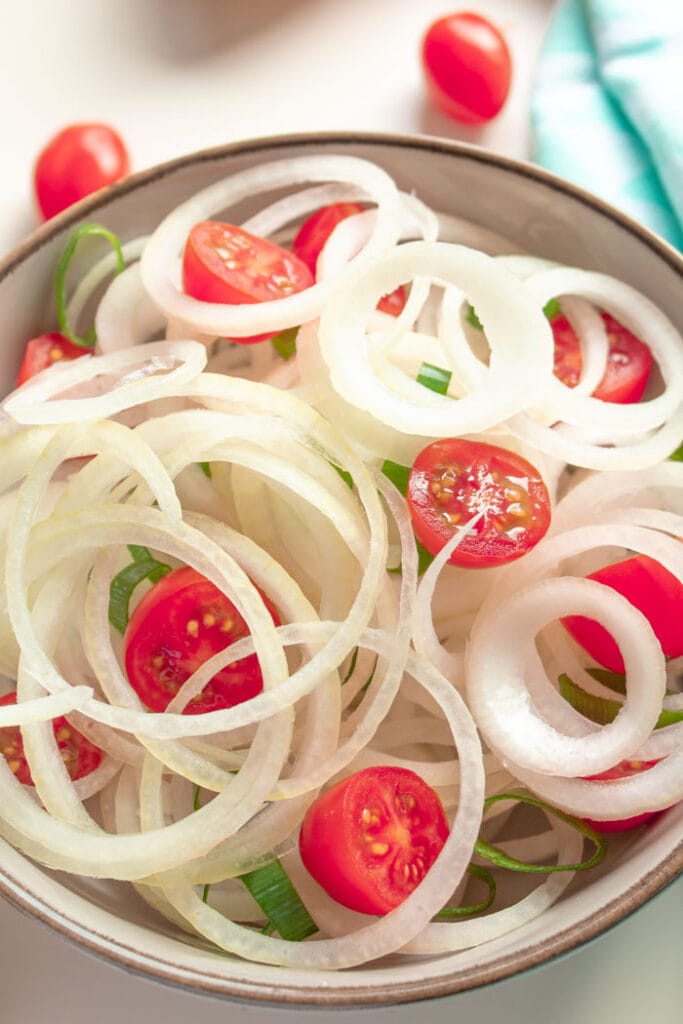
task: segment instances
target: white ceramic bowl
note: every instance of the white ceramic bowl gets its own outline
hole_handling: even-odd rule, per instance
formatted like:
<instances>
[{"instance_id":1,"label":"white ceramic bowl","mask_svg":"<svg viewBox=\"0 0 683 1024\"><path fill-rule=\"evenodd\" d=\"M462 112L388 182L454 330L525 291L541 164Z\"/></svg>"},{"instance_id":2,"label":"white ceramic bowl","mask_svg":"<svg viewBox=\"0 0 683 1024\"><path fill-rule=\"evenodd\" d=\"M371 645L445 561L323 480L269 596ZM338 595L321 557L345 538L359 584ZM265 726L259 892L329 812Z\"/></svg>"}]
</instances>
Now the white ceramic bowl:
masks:
<instances>
[{"instance_id":1,"label":"white ceramic bowl","mask_svg":"<svg viewBox=\"0 0 683 1024\"><path fill-rule=\"evenodd\" d=\"M255 140L194 154L138 175L79 204L35 232L0 264L0 321L4 340L0 382L3 393L12 387L26 340L54 326L52 283L56 259L68 234L82 220L99 219L124 239L147 232L177 203L211 181L259 162L290 156L330 152L360 155L385 167L405 190L413 190L432 207L471 219L517 241L520 248L568 263L606 271L641 289L683 330L683 260L671 247L594 197L538 169L470 147L438 140L344 133ZM194 990L284 1004L351 1005L389 1004L454 993L506 977L574 948L618 922L673 880L683 868L683 808L682 804L629 842L607 871L578 878L561 901L539 919L509 935L471 951L434 959L401 958L334 975L281 969L227 958L178 932L137 899L130 885L70 877L40 869L0 840L0 890L8 900L86 948L126 968Z\"/></svg>"}]
</instances>

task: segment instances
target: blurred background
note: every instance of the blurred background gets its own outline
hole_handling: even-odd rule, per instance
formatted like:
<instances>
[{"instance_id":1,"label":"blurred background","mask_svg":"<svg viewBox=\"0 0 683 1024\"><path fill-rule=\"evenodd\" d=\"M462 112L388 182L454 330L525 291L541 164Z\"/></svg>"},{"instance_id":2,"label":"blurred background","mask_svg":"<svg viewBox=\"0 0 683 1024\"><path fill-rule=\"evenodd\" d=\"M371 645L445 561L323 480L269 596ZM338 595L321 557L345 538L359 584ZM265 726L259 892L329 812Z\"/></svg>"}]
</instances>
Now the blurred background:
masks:
<instances>
[{"instance_id":1,"label":"blurred background","mask_svg":"<svg viewBox=\"0 0 683 1024\"><path fill-rule=\"evenodd\" d=\"M127 144L135 171L190 151L261 135L340 129L435 135L472 142L524 160L542 151L532 139L530 112L533 98L539 132L559 136L571 119L570 102L565 125L553 90L553 64L540 97L534 90L547 28L558 13L556 0L475 0L464 7L491 18L507 39L514 65L512 89L501 115L480 129L461 125L435 110L426 98L419 60L420 40L432 20L459 8L441 0L31 0L24 4L1 0L0 13L0 258L39 223L32 192L32 167L39 150L60 127L77 121L103 121L115 126ZM647 1021L651 1024L676 1024L683 995L679 960L683 882L679 881L627 922L574 956L493 988L434 1003L424 1009L435 1022L458 1014L460 1020L520 1022L545 1018L559 1024ZM6 905L0 903L0 970L3 1022L109 1023L163 1018L170 1024L192 1018L196 1024L255 1019L259 1007L231 1006L162 988L92 959ZM592 171L609 170L607 186L597 172L595 186L616 203L620 198L606 149L588 148ZM570 137L555 169L579 180L588 172L570 159L577 144ZM575 66L589 72L580 84L580 102L591 104L590 67L577 59ZM679 0L658 0L676 23L681 21ZM379 1021L399 1011L368 1011L353 1018ZM672 100L683 99L680 72L671 81ZM582 49L568 28L560 41ZM290 1012L272 1011L272 1018L291 1018ZM647 178L649 167L638 165L638 173ZM646 195L644 220L653 202Z\"/></svg>"}]
</instances>

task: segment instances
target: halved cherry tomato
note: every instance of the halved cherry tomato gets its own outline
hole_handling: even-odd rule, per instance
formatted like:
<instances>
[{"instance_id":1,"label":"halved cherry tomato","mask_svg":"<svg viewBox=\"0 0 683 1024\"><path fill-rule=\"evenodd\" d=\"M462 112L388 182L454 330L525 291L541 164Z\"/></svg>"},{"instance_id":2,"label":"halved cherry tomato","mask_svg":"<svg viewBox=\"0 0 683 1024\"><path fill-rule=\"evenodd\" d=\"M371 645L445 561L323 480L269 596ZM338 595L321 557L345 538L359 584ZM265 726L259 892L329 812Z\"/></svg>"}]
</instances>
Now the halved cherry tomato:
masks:
<instances>
[{"instance_id":1,"label":"halved cherry tomato","mask_svg":"<svg viewBox=\"0 0 683 1024\"><path fill-rule=\"evenodd\" d=\"M221 222L205 221L194 226L187 240L183 256L183 288L188 295L205 302L234 304L255 303L284 298L310 287L314 282L313 276L306 264L294 254L272 242L258 237L236 226ZM277 331L249 337L234 338L239 343L248 344L267 339Z\"/></svg>"},{"instance_id":2,"label":"halved cherry tomato","mask_svg":"<svg viewBox=\"0 0 683 1024\"><path fill-rule=\"evenodd\" d=\"M207 579L190 567L183 567L164 576L143 597L132 614L124 638L126 672L131 685L145 705L153 711L163 711L190 675L209 658L249 634L246 623L233 604ZM263 690L263 680L257 656L253 654L227 666L214 675L199 695L189 702L184 713L195 714L231 707L250 699ZM276 610L263 594L264 602L276 625L280 624Z\"/></svg>"},{"instance_id":3,"label":"halved cherry tomato","mask_svg":"<svg viewBox=\"0 0 683 1024\"><path fill-rule=\"evenodd\" d=\"M348 777L319 796L306 813L301 829L299 843L302 860L308 871L334 900L361 913L383 915L399 905L415 888L424 877L440 852L449 834L448 823L441 803L435 791L413 772L399 767L381 766L367 768Z\"/></svg>"},{"instance_id":4,"label":"halved cherry tomato","mask_svg":"<svg viewBox=\"0 0 683 1024\"><path fill-rule=\"evenodd\" d=\"M53 332L34 338L28 342L17 379L17 387L27 380L54 363L66 360L72 360L91 353L91 349L76 345L59 333Z\"/></svg>"},{"instance_id":5,"label":"halved cherry tomato","mask_svg":"<svg viewBox=\"0 0 683 1024\"><path fill-rule=\"evenodd\" d=\"M459 12L439 19L428 28L422 43L422 64L430 97L436 107L455 120L470 124L480 124L494 118L501 110L507 98L511 83L512 67L511 55L505 39L497 27L480 15L469 12Z\"/></svg>"},{"instance_id":6,"label":"halved cherry tomato","mask_svg":"<svg viewBox=\"0 0 683 1024\"><path fill-rule=\"evenodd\" d=\"M108 125L99 123L86 123L67 126L54 136L38 156L34 170L34 185L37 201L44 219L50 218L86 196L125 177L130 172L130 163L126 148L119 134Z\"/></svg>"},{"instance_id":7,"label":"halved cherry tomato","mask_svg":"<svg viewBox=\"0 0 683 1024\"><path fill-rule=\"evenodd\" d=\"M292 250L308 267L315 277L318 257L334 228L342 221L349 217L363 212L365 208L360 203L340 202L320 209L307 218L300 228L292 243ZM405 287L399 285L395 290L382 297L377 305L378 309L390 315L397 316L402 312L407 300Z\"/></svg>"},{"instance_id":8,"label":"halved cherry tomato","mask_svg":"<svg viewBox=\"0 0 683 1024\"><path fill-rule=\"evenodd\" d=\"M659 762L657 760L645 761L623 760L617 765L603 772L596 775L585 777L588 781L603 781L616 780L629 777L651 768ZM651 819L660 812L646 812L624 819L605 821L584 819L590 826L603 833L611 833L625 831L638 827Z\"/></svg>"},{"instance_id":9,"label":"halved cherry tomato","mask_svg":"<svg viewBox=\"0 0 683 1024\"><path fill-rule=\"evenodd\" d=\"M101 763L103 756L102 750L71 726L65 717L61 716L53 720L53 731L65 766L71 779L75 781L93 772ZM0 727L0 752L5 758L9 767L19 782L26 785L34 785L25 754L20 728L16 726ZM0 697L0 706L16 704L16 692L12 692Z\"/></svg>"},{"instance_id":10,"label":"halved cherry tomato","mask_svg":"<svg viewBox=\"0 0 683 1024\"><path fill-rule=\"evenodd\" d=\"M597 570L586 577L607 585L621 594L645 615L659 640L665 655L671 657L683 656L683 584L658 562L644 555L637 555ZM563 619L563 624L576 641L600 664L614 672L623 673L625 669L623 659L615 641L605 628L594 620L581 616L568 616Z\"/></svg>"},{"instance_id":11,"label":"halved cherry tomato","mask_svg":"<svg viewBox=\"0 0 683 1024\"><path fill-rule=\"evenodd\" d=\"M414 531L421 544L432 554L437 554L456 532L481 510L485 513L451 555L450 563L471 568L483 568L502 564L521 557L545 535L550 523L550 499L545 485L538 471L522 457L507 449L483 443L455 438L440 440L429 445L418 454L409 474L407 497Z\"/></svg>"},{"instance_id":12,"label":"halved cherry tomato","mask_svg":"<svg viewBox=\"0 0 683 1024\"><path fill-rule=\"evenodd\" d=\"M653 362L653 358L649 348L618 321L604 311L601 315L607 329L609 344L608 358L604 376L592 396L606 402L619 403L631 403L639 401L646 388ZM581 374L582 364L579 340L566 317L559 315L552 318L551 323L554 340L554 374L569 388L575 387Z\"/></svg>"}]
</instances>

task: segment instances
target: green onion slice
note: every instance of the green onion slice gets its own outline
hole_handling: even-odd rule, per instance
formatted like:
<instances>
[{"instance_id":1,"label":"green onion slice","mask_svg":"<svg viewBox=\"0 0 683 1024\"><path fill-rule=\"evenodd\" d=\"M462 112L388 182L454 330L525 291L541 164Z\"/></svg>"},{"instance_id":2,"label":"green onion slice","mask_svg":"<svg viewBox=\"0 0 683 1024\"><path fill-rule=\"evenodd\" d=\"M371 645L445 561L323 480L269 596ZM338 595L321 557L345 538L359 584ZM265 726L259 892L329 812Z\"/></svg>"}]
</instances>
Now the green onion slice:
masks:
<instances>
[{"instance_id":1,"label":"green onion slice","mask_svg":"<svg viewBox=\"0 0 683 1024\"><path fill-rule=\"evenodd\" d=\"M407 496L408 482L410 471L410 467L399 464L389 460L385 460L381 467L381 471L394 485L404 497Z\"/></svg>"},{"instance_id":2,"label":"green onion slice","mask_svg":"<svg viewBox=\"0 0 683 1024\"><path fill-rule=\"evenodd\" d=\"M274 350L283 360L287 361L296 355L297 347L297 339L298 327L294 327L285 330L276 335L271 339L271 343Z\"/></svg>"},{"instance_id":3,"label":"green onion slice","mask_svg":"<svg viewBox=\"0 0 683 1024\"><path fill-rule=\"evenodd\" d=\"M475 844L474 852L499 867L518 872L546 874L563 871L575 871L586 870L595 866L603 860L607 850L607 840L583 821L564 812L527 793L515 791L493 795L484 801L484 810L488 809L492 804L503 800L516 801L541 808L570 825L592 842L595 847L593 854L584 861L575 864L539 865L521 861L510 857L501 849L479 838Z\"/></svg>"},{"instance_id":4,"label":"green onion slice","mask_svg":"<svg viewBox=\"0 0 683 1024\"><path fill-rule=\"evenodd\" d=\"M301 941L319 930L310 916L280 861L276 859L260 868L254 870L239 877L268 919L283 939L291 941Z\"/></svg>"},{"instance_id":5,"label":"green onion slice","mask_svg":"<svg viewBox=\"0 0 683 1024\"><path fill-rule=\"evenodd\" d=\"M467 869L468 873L484 882L488 889L488 895L482 902L473 905L457 907L445 907L435 915L434 920L448 920L466 917L485 912L493 904L496 894L496 884L492 874L488 869L471 863Z\"/></svg>"},{"instance_id":6,"label":"green onion slice","mask_svg":"<svg viewBox=\"0 0 683 1024\"><path fill-rule=\"evenodd\" d=\"M589 693L572 681L566 674L562 674L559 678L560 693L565 700L583 716L598 724L607 725L614 721L623 705L620 701L605 698ZM660 728L683 721L683 710L671 710L663 709L654 728Z\"/></svg>"},{"instance_id":7,"label":"green onion slice","mask_svg":"<svg viewBox=\"0 0 683 1024\"><path fill-rule=\"evenodd\" d=\"M212 479L212 474L211 467L209 462L199 462L198 465L201 470L208 479Z\"/></svg>"},{"instance_id":8,"label":"green onion slice","mask_svg":"<svg viewBox=\"0 0 683 1024\"><path fill-rule=\"evenodd\" d=\"M416 379L418 383L435 392L443 395L447 394L448 389L452 375L451 371L442 368L423 361Z\"/></svg>"},{"instance_id":9,"label":"green onion slice","mask_svg":"<svg viewBox=\"0 0 683 1024\"><path fill-rule=\"evenodd\" d=\"M542 309L547 319L551 320L561 312L561 307L559 301L555 298L551 298ZM473 306L470 303L465 317L465 321L477 329L483 331L483 326L476 313Z\"/></svg>"},{"instance_id":10,"label":"green onion slice","mask_svg":"<svg viewBox=\"0 0 683 1024\"><path fill-rule=\"evenodd\" d=\"M352 676L355 670L356 665L358 656L359 648L356 646L353 651L351 657L348 669L342 681L342 685L348 682Z\"/></svg>"},{"instance_id":11,"label":"green onion slice","mask_svg":"<svg viewBox=\"0 0 683 1024\"><path fill-rule=\"evenodd\" d=\"M95 223L87 223L78 227L72 234L68 240L57 265L55 280L55 291L57 318L60 332L75 345L86 348L92 348L96 342L92 326L84 337L79 337L70 329L67 320L66 276L77 247L80 241L85 237L97 236L105 238L112 246L116 255L117 268L116 273L122 272L125 268L125 262L120 241L112 232L102 225Z\"/></svg>"},{"instance_id":12,"label":"green onion slice","mask_svg":"<svg viewBox=\"0 0 683 1024\"><path fill-rule=\"evenodd\" d=\"M679 462L683 462L683 441L679 446L669 457L670 460Z\"/></svg>"},{"instance_id":13,"label":"green onion slice","mask_svg":"<svg viewBox=\"0 0 683 1024\"><path fill-rule=\"evenodd\" d=\"M122 634L124 633L129 621L129 606L134 589L145 579L149 579L153 584L171 571L171 566L162 563L155 559L146 547L137 545L130 545L129 550L134 561L123 569L112 579L110 587L108 617L110 624Z\"/></svg>"}]
</instances>

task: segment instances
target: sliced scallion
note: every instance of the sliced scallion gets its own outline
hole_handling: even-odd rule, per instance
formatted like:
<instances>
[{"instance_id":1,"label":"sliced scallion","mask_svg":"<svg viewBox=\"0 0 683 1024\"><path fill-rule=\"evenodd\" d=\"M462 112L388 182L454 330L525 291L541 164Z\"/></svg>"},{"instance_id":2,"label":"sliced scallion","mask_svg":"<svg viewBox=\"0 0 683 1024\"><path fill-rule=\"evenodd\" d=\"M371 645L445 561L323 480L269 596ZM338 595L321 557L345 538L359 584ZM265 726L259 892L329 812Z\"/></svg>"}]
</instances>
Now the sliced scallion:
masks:
<instances>
[{"instance_id":1,"label":"sliced scallion","mask_svg":"<svg viewBox=\"0 0 683 1024\"><path fill-rule=\"evenodd\" d=\"M494 901L496 893L496 884L492 874L488 869L471 863L467 869L468 873L484 882L489 890L486 899L477 904L458 907L445 907L435 915L434 920L448 920L462 918L485 912L490 908Z\"/></svg>"},{"instance_id":2,"label":"sliced scallion","mask_svg":"<svg viewBox=\"0 0 683 1024\"><path fill-rule=\"evenodd\" d=\"M452 375L452 372L441 367L425 362L423 362L416 378L418 383L435 392L446 396Z\"/></svg>"},{"instance_id":3,"label":"sliced scallion","mask_svg":"<svg viewBox=\"0 0 683 1024\"><path fill-rule=\"evenodd\" d=\"M561 312L561 307L559 301L555 298L551 298L543 308L543 312L547 319L551 320ZM473 306L469 305L464 319L469 324L479 330L484 331L483 325L479 319Z\"/></svg>"},{"instance_id":4,"label":"sliced scallion","mask_svg":"<svg viewBox=\"0 0 683 1024\"><path fill-rule=\"evenodd\" d=\"M146 547L135 545L130 545L129 550L134 560L114 577L110 584L108 617L111 625L123 635L128 624L130 601L134 590L145 578L154 583L171 571L171 566L162 563L155 559Z\"/></svg>"},{"instance_id":5,"label":"sliced scallion","mask_svg":"<svg viewBox=\"0 0 683 1024\"><path fill-rule=\"evenodd\" d=\"M317 932L318 928L310 916L280 861L276 859L260 868L254 870L239 877L263 912L282 938L291 941L300 941Z\"/></svg>"},{"instance_id":6,"label":"sliced scallion","mask_svg":"<svg viewBox=\"0 0 683 1024\"><path fill-rule=\"evenodd\" d=\"M594 853L583 862L572 864L540 865L517 860L509 856L501 849L479 838L475 844L474 852L499 867L518 872L545 874L560 872L586 870L595 866L603 860L607 850L607 840L583 821L564 812L527 793L514 792L496 794L487 798L484 802L484 809L501 800L515 801L538 807L553 815L568 824L592 842L595 847Z\"/></svg>"},{"instance_id":7,"label":"sliced scallion","mask_svg":"<svg viewBox=\"0 0 683 1024\"><path fill-rule=\"evenodd\" d=\"M271 339L271 343L274 350L283 360L287 361L295 355L297 350L297 338L298 328L294 327L282 331Z\"/></svg>"},{"instance_id":8,"label":"sliced scallion","mask_svg":"<svg viewBox=\"0 0 683 1024\"><path fill-rule=\"evenodd\" d=\"M410 471L410 467L399 464L389 460L385 460L382 465L381 471L394 485L404 497L407 496L408 482Z\"/></svg>"},{"instance_id":9,"label":"sliced scallion","mask_svg":"<svg viewBox=\"0 0 683 1024\"><path fill-rule=\"evenodd\" d=\"M572 681L566 674L562 674L559 678L560 693L565 700L583 716L598 724L607 725L614 721L623 705L620 701L608 699L589 693ZM683 721L683 710L671 710L663 709L660 713L655 728L660 728Z\"/></svg>"},{"instance_id":10,"label":"sliced scallion","mask_svg":"<svg viewBox=\"0 0 683 1024\"><path fill-rule=\"evenodd\" d=\"M198 465L201 470L208 479L211 479L212 477L211 467L209 462L199 462Z\"/></svg>"},{"instance_id":11,"label":"sliced scallion","mask_svg":"<svg viewBox=\"0 0 683 1024\"><path fill-rule=\"evenodd\" d=\"M66 276L78 245L84 237L101 237L107 240L114 249L117 264L116 273L120 273L125 267L125 261L119 239L103 225L95 223L87 223L78 227L69 238L58 262L55 277L55 294L57 318L60 332L75 345L86 348L92 348L95 343L95 336L92 327L82 338L75 334L68 325L67 315Z\"/></svg>"}]
</instances>

